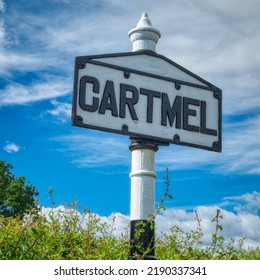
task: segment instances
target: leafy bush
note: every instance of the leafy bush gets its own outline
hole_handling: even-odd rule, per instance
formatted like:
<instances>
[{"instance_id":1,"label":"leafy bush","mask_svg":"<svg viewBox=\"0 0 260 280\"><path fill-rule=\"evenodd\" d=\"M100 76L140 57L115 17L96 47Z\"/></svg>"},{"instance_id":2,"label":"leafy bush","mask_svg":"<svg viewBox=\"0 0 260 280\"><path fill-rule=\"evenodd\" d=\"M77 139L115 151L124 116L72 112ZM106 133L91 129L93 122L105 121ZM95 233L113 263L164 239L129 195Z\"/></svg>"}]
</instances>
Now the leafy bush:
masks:
<instances>
[{"instance_id":1,"label":"leafy bush","mask_svg":"<svg viewBox=\"0 0 260 280\"><path fill-rule=\"evenodd\" d=\"M75 260L80 259L87 260L115 259L119 260L128 259L130 248L128 229L119 237L115 237L114 218L112 224L102 222L98 216L78 206L76 200L67 206L60 207L58 211L51 210L46 216L33 212L22 219L19 217L8 217L0 216L0 259L18 260L22 259L47 260ZM204 248L201 239L203 235L200 225L200 219L195 211L195 217L197 221L197 228L193 231L189 232L185 232L180 228L176 226L172 227L170 234L165 234L156 240L156 255L158 259L191 259L195 260L200 259L260 259L260 248L252 249L243 249L243 238L237 244L232 240L224 247L224 238L220 234L222 227L219 222L222 218L221 213L219 209L212 221L215 225L215 231L212 235L212 245ZM79 214L79 210L83 211L83 214ZM142 259L143 255L138 257Z\"/></svg>"},{"instance_id":2,"label":"leafy bush","mask_svg":"<svg viewBox=\"0 0 260 280\"><path fill-rule=\"evenodd\" d=\"M46 260L55 260L100 259L127 259L128 243L126 237L116 238L113 234L113 225L100 222L100 218L96 215L89 212L85 209L82 215L77 211L78 206L76 201L66 207L61 207L56 211L52 210L46 215L37 214L33 213L24 217L21 221L20 217L8 217L0 216L0 259L12 259L19 260L23 259Z\"/></svg>"},{"instance_id":3,"label":"leafy bush","mask_svg":"<svg viewBox=\"0 0 260 280\"><path fill-rule=\"evenodd\" d=\"M185 232L180 228L176 226L171 228L171 234L167 235L165 234L161 239L157 240L157 245L156 250L158 259L192 260L260 260L260 248L258 247L254 249L252 248L244 249L244 238L241 238L237 243L233 240L229 241L226 246L226 241L222 235L220 234L223 228L219 221L223 218L219 209L216 212L216 216L212 219L212 223L215 223L215 232L212 233L211 245L206 247L203 244L201 240L203 233L200 224L201 221L198 216L198 214L195 210L195 218L197 221L197 225L196 229L189 232Z\"/></svg>"},{"instance_id":4,"label":"leafy bush","mask_svg":"<svg viewBox=\"0 0 260 280\"><path fill-rule=\"evenodd\" d=\"M52 208L46 216L37 208L33 208L29 213L23 216L10 217L0 214L0 260L74 260L125 260L129 258L129 254L132 242L129 241L129 227L127 227L120 237L115 237L115 216L112 217L112 223L102 222L99 216L90 212L85 208L79 206L76 199L71 203L54 209L55 204L52 197L53 190L50 187L49 192L52 203ZM190 232L185 232L180 228L174 225L170 230L170 234L164 234L155 240L156 255L157 259L164 260L168 259L197 260L225 259L246 260L260 260L260 247L244 249L244 239L242 238L236 243L233 239L227 243L221 233L223 229L221 222L223 218L220 210L217 211L211 222L215 224L215 230L212 234L211 246L204 246L202 242L203 233L201 227L201 220L195 210L195 218L197 222L196 228ZM173 198L169 193L169 186L168 169L165 178L166 189L165 193L160 202L157 210L151 216L151 221L147 222L154 226L152 222L160 212L165 210L164 202L166 198ZM147 224L142 224L134 235L138 237L143 231ZM140 250L142 254L135 257L142 260L147 251L142 250L142 244L140 244Z\"/></svg>"}]
</instances>

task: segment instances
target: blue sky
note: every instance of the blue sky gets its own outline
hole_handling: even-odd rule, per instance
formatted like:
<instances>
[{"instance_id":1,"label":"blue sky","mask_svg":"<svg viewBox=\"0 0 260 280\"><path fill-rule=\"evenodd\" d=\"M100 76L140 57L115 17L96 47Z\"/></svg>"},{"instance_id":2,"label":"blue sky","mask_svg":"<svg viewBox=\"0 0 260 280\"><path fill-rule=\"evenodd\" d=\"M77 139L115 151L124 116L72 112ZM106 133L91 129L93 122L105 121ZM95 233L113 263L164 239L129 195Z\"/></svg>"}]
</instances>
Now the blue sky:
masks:
<instances>
[{"instance_id":1,"label":"blue sky","mask_svg":"<svg viewBox=\"0 0 260 280\"><path fill-rule=\"evenodd\" d=\"M162 35L157 45L157 52L167 57L220 88L223 92L223 149L221 154L192 148L173 145L160 148L156 155L156 169L157 173L156 194L157 205L165 189L163 177L168 166L170 178L170 191L174 198L166 202L167 210L159 219L158 223L163 230L167 230L172 222L190 229L194 222L193 209L200 209L202 218L206 221L212 219L216 207L220 207L223 211L227 229L225 233L228 237L246 236L249 244L260 244L260 94L259 90L260 56L260 22L259 17L260 3L256 0L222 0L178 1L168 0L156 1L118 0L96 1L48 0L44 1L0 0L0 158L12 163L15 176L24 176L40 191L39 200L47 209L51 204L47 193L50 186L54 189L54 197L57 207L63 202L71 202L76 195L79 203L106 219L115 211L125 223L129 219L131 154L128 148L130 143L128 137L70 126L71 109L74 68L74 57L82 55L91 55L132 51L132 46L127 34L129 30L135 27L142 13L147 12L155 28L159 29Z\"/></svg>"}]
</instances>

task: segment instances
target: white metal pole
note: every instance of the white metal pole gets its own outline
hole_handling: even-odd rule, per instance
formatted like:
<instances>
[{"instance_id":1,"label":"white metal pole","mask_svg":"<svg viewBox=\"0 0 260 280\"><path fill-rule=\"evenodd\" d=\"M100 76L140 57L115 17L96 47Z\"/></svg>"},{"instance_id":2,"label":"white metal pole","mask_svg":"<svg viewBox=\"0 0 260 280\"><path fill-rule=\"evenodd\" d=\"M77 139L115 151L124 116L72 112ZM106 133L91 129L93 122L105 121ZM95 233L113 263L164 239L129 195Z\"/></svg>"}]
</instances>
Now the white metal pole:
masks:
<instances>
[{"instance_id":1,"label":"white metal pole","mask_svg":"<svg viewBox=\"0 0 260 280\"><path fill-rule=\"evenodd\" d=\"M136 138L130 138L131 142L130 149L132 153L132 166L130 175L131 181L131 196L130 217L131 221L130 236L131 247L130 254L130 259L136 259L137 256L144 255L144 259L156 259L155 255L154 240L155 236L154 229L154 222L151 216L154 214L155 192L155 183L156 175L154 166L155 164L155 153L158 149L158 144L148 140ZM135 29L130 30L128 34L133 45L133 52L147 50L155 52L157 43L161 35L159 31L153 27L148 17L147 13L143 13Z\"/></svg>"},{"instance_id":2,"label":"white metal pole","mask_svg":"<svg viewBox=\"0 0 260 280\"><path fill-rule=\"evenodd\" d=\"M134 186L131 190L131 197L136 199L131 201L131 220L139 220L137 219L145 220L149 220L154 210L153 203L154 205L154 189L156 174L154 170L154 155L156 147L153 149L149 147L145 148L142 144L140 147L131 146L132 156L132 167L130 175L132 185Z\"/></svg>"},{"instance_id":3,"label":"white metal pole","mask_svg":"<svg viewBox=\"0 0 260 280\"><path fill-rule=\"evenodd\" d=\"M130 175L131 181L131 194L130 217L131 221L130 234L131 249L130 252L130 258L134 260L138 256L143 255L145 259L151 260L156 259L154 243L155 236L154 221L152 217L154 213L155 187L155 183L156 175L154 166L155 164L155 153L158 149L158 145L144 140L143 139L131 138L131 142L130 149L132 153L132 166ZM139 234L136 233L140 230Z\"/></svg>"}]
</instances>

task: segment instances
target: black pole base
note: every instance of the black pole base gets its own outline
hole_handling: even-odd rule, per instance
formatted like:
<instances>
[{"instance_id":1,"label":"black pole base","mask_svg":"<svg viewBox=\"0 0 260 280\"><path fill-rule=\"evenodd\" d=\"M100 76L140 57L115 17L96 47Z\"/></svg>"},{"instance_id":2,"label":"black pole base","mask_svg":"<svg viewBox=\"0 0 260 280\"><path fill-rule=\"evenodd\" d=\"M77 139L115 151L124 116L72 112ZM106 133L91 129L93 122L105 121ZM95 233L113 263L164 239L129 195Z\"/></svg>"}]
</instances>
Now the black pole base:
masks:
<instances>
[{"instance_id":1,"label":"black pole base","mask_svg":"<svg viewBox=\"0 0 260 280\"><path fill-rule=\"evenodd\" d=\"M130 255L130 259L156 260L155 253L155 246L154 241L155 237L154 226L154 221L142 220L132 220L130 224L130 240L131 244Z\"/></svg>"},{"instance_id":2,"label":"black pole base","mask_svg":"<svg viewBox=\"0 0 260 280\"><path fill-rule=\"evenodd\" d=\"M157 258L153 255L146 255L141 259L144 260L157 260ZM129 260L137 260L139 259L135 256L131 256L130 255Z\"/></svg>"}]
</instances>

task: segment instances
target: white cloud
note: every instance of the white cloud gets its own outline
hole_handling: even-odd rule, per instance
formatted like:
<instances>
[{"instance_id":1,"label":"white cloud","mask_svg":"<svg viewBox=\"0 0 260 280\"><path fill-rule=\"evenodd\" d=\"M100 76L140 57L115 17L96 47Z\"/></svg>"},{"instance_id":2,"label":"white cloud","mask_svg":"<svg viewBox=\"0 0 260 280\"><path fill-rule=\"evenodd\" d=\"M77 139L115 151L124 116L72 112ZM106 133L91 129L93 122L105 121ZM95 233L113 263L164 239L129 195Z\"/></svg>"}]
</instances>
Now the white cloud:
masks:
<instances>
[{"instance_id":1,"label":"white cloud","mask_svg":"<svg viewBox=\"0 0 260 280\"><path fill-rule=\"evenodd\" d=\"M8 153L16 153L20 151L21 147L18 145L14 143L7 143L4 147L3 149Z\"/></svg>"},{"instance_id":2,"label":"white cloud","mask_svg":"<svg viewBox=\"0 0 260 280\"><path fill-rule=\"evenodd\" d=\"M61 143L62 148L57 151L64 153L63 155L69 158L73 164L79 167L87 168L104 166L108 167L121 166L125 166L129 164L130 160L130 152L128 149L129 144L127 139L123 137L106 134L106 136L100 132L86 132L88 133L73 134L65 136L57 137L51 140Z\"/></svg>"},{"instance_id":3,"label":"white cloud","mask_svg":"<svg viewBox=\"0 0 260 280\"><path fill-rule=\"evenodd\" d=\"M238 213L252 214L256 215L260 215L260 193L258 192L254 192L250 193L247 193L239 196L225 197L223 200L223 206L228 205L229 205L233 206L235 211Z\"/></svg>"},{"instance_id":4,"label":"white cloud","mask_svg":"<svg viewBox=\"0 0 260 280\"><path fill-rule=\"evenodd\" d=\"M199 206L195 208L198 214L199 219L201 219L201 227L203 234L202 241L204 246L210 246L212 242L212 234L215 233L216 225L217 224L211 221L216 217L217 211L219 208L223 219L219 219L219 224L223 225L223 230L218 233L225 238L226 244L232 240L237 241L242 238L246 238L244 245L246 249L248 246L253 247L260 246L260 217L252 211L248 211L249 208L255 208L249 206L252 202L254 206L253 198L257 196L259 198L259 193L254 192L254 193L242 195L239 199L248 202L248 209L240 208L240 212L236 213L224 209L217 206ZM171 228L177 226L185 232L190 232L195 230L198 225L195 217L195 213L181 209L175 208L169 208L156 217L156 233L157 237L160 237L162 232L169 234L171 233ZM101 223L106 223L114 228L113 234L120 237L121 233L126 233L129 229L130 216L119 213L114 213L108 216L100 216L96 214ZM62 205L54 209L55 212L60 211L64 212L68 211ZM51 208L43 208L43 212L46 216L51 210ZM84 225L88 219L88 215L80 219ZM229 197L228 200L236 200L236 197ZM81 214L77 211L77 215L81 216Z\"/></svg>"},{"instance_id":5,"label":"white cloud","mask_svg":"<svg viewBox=\"0 0 260 280\"><path fill-rule=\"evenodd\" d=\"M212 235L215 231L216 224L211 220L216 216L217 209L220 209L223 219L218 220L223 227L223 231L218 234L224 236L226 243L230 242L231 238L236 241L242 238L246 238L245 243L245 249L249 246L260 246L260 217L256 214L242 211L236 214L232 212L216 206L197 206L196 210L201 221L201 227L204 234L202 238L203 245L210 246L212 242ZM186 211L182 209L173 208L169 208L164 212L156 217L156 225L157 229L156 232L157 236L160 236L162 232L170 234L170 229L174 226L178 226L186 232L190 232L196 229L197 225L197 221L195 219L195 213Z\"/></svg>"},{"instance_id":6,"label":"white cloud","mask_svg":"<svg viewBox=\"0 0 260 280\"><path fill-rule=\"evenodd\" d=\"M172 2L172 6L176 6L177 11L175 20L173 25L173 29L169 30L168 25L161 27L166 29L164 36L168 37L167 34L171 35L170 42L166 39L162 44L172 46L176 52L172 54L172 58L179 59L184 62L186 66L189 66L200 73L219 73L223 74L232 70L234 73L246 73L250 69L259 68L259 60L257 54L257 47L260 43L259 22L258 17L254 17L260 7L259 1L254 0L245 2L241 1L206 1L195 1L186 7L182 7L187 4L183 2L183 6ZM181 37L183 40L183 44L178 44ZM193 44L185 44L187 40ZM233 2L237 2L232 5L229 5ZM171 16L167 13L167 17Z\"/></svg>"},{"instance_id":7,"label":"white cloud","mask_svg":"<svg viewBox=\"0 0 260 280\"><path fill-rule=\"evenodd\" d=\"M0 0L0 12L4 12L5 10L5 4L3 0Z\"/></svg>"},{"instance_id":8,"label":"white cloud","mask_svg":"<svg viewBox=\"0 0 260 280\"><path fill-rule=\"evenodd\" d=\"M248 15L259 17L258 16L258 10L255 8L259 6L259 1L257 0L249 0L246 2L242 0L231 0L227 1L223 0L217 1L199 0L200 3L206 8L218 14L225 14L229 16L234 16L234 15L240 19L246 17L247 19Z\"/></svg>"},{"instance_id":9,"label":"white cloud","mask_svg":"<svg viewBox=\"0 0 260 280\"><path fill-rule=\"evenodd\" d=\"M223 166L220 165L219 170L222 172L237 172L251 174L260 174L260 170L258 167L260 164L260 160L259 156L260 152L260 115L253 118L236 124L235 128L230 127L230 131L227 131L224 140L224 145L223 156L219 155L220 162Z\"/></svg>"},{"instance_id":10,"label":"white cloud","mask_svg":"<svg viewBox=\"0 0 260 280\"><path fill-rule=\"evenodd\" d=\"M48 80L44 81L40 81L31 85L25 85L14 83L9 84L6 88L0 90L0 105L13 105L15 104L24 105L29 103L43 100L57 97L65 95L72 91L72 87L69 83L68 80L60 77L52 77Z\"/></svg>"},{"instance_id":11,"label":"white cloud","mask_svg":"<svg viewBox=\"0 0 260 280\"><path fill-rule=\"evenodd\" d=\"M1 54L1 50L4 45L5 41L5 31L4 22L2 18L0 18L0 52ZM4 12L5 9L5 5L3 1L1 0L0 1L0 13Z\"/></svg>"},{"instance_id":12,"label":"white cloud","mask_svg":"<svg viewBox=\"0 0 260 280\"><path fill-rule=\"evenodd\" d=\"M5 38L5 32L4 25L2 21L0 21L0 48L3 46Z\"/></svg>"},{"instance_id":13,"label":"white cloud","mask_svg":"<svg viewBox=\"0 0 260 280\"><path fill-rule=\"evenodd\" d=\"M71 114L72 106L70 103L60 102L56 100L52 100L51 103L55 108L50 110L47 110L47 113L55 117L60 121L63 122L63 123L68 121L69 118L70 120Z\"/></svg>"},{"instance_id":14,"label":"white cloud","mask_svg":"<svg viewBox=\"0 0 260 280\"><path fill-rule=\"evenodd\" d=\"M112 234L115 236L119 237L126 232L129 224L129 216L119 213L115 212L108 216L101 216L95 213L91 213L81 214L78 210L70 208L68 208L63 205L61 205L53 208L47 207L42 207L41 210L41 214L44 216L48 219L50 212L55 218L59 219L62 223L64 215L76 216L79 217L78 221L79 221L84 229L85 226L89 220L95 216L96 224L98 220L100 224L105 224L109 226Z\"/></svg>"}]
</instances>

